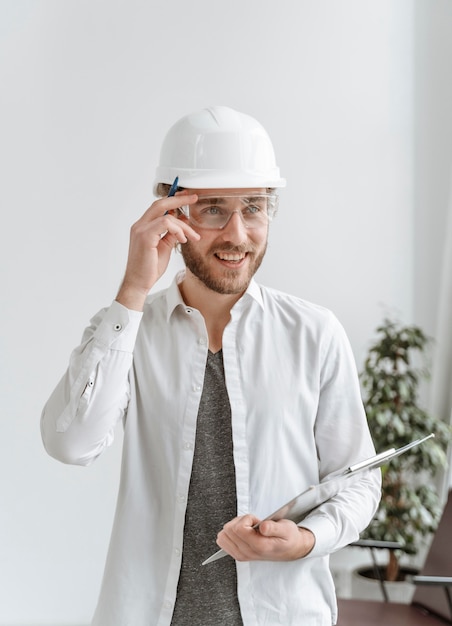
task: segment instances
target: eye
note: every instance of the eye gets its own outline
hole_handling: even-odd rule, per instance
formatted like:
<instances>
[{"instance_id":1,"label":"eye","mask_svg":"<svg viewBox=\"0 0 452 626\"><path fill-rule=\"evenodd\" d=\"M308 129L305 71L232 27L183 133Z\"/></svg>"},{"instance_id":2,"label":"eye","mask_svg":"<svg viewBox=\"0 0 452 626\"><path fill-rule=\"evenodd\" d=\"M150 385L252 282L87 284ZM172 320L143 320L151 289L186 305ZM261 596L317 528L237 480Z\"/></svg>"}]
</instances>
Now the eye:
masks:
<instances>
[{"instance_id":1,"label":"eye","mask_svg":"<svg viewBox=\"0 0 452 626\"><path fill-rule=\"evenodd\" d=\"M216 205L209 205L211 206L204 207L202 211L201 210L201 215L214 216L222 215L224 214L224 210L220 207Z\"/></svg>"},{"instance_id":2,"label":"eye","mask_svg":"<svg viewBox=\"0 0 452 626\"><path fill-rule=\"evenodd\" d=\"M266 204L259 202L251 201L246 204L245 208L242 210L242 214L247 216L249 218L261 218L265 216L266 212Z\"/></svg>"},{"instance_id":3,"label":"eye","mask_svg":"<svg viewBox=\"0 0 452 626\"><path fill-rule=\"evenodd\" d=\"M261 207L260 206L251 204L246 207L246 212L252 214L257 214L262 211Z\"/></svg>"}]
</instances>

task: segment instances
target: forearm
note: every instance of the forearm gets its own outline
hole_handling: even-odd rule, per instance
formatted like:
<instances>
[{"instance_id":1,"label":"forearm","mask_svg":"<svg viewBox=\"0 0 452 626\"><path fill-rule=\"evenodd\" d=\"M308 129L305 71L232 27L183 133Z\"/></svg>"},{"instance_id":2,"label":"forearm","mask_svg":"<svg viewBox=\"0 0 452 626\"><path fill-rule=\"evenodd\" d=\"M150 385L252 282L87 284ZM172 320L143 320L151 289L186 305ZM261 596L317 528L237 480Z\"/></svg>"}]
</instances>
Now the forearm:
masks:
<instances>
[{"instance_id":1,"label":"forearm","mask_svg":"<svg viewBox=\"0 0 452 626\"><path fill-rule=\"evenodd\" d=\"M44 444L48 453L63 462L86 465L93 461L113 440L116 425L126 410L129 397L129 387L128 378L131 365L133 348L141 314L130 311L114 302L111 307L94 318L90 327L85 331L83 343L73 351L67 371L50 397L43 410L41 420L41 431Z\"/></svg>"},{"instance_id":2,"label":"forearm","mask_svg":"<svg viewBox=\"0 0 452 626\"><path fill-rule=\"evenodd\" d=\"M115 300L125 307L133 311L142 312L148 292L124 281L121 286Z\"/></svg>"}]
</instances>

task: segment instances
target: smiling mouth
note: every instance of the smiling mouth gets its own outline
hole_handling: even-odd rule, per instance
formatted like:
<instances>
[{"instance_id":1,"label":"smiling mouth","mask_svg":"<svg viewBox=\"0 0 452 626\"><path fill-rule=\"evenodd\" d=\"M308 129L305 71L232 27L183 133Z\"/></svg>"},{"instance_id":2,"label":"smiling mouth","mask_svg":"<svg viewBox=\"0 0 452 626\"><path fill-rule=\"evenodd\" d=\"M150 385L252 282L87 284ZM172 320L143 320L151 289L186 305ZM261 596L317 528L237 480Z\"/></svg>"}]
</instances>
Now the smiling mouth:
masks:
<instances>
[{"instance_id":1,"label":"smiling mouth","mask_svg":"<svg viewBox=\"0 0 452 626\"><path fill-rule=\"evenodd\" d=\"M241 262L245 257L247 255L244 253L233 253L219 252L214 255L219 259L219 260L228 262L237 263Z\"/></svg>"}]
</instances>

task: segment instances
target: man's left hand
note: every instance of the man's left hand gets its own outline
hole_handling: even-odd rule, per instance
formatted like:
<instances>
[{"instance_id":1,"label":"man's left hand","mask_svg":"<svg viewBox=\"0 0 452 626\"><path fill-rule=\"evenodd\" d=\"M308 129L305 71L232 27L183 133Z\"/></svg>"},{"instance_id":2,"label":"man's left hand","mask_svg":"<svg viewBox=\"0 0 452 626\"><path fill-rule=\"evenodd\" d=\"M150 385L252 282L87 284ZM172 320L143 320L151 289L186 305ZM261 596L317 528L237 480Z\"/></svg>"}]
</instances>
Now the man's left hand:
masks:
<instances>
[{"instance_id":1,"label":"man's left hand","mask_svg":"<svg viewBox=\"0 0 452 626\"><path fill-rule=\"evenodd\" d=\"M315 535L309 530L298 526L290 520L268 521L261 522L254 516L250 514L237 517L227 523L217 537L217 544L237 561L265 560L272 561L292 561L306 556L312 549L315 543ZM259 531L252 528L260 522Z\"/></svg>"}]
</instances>

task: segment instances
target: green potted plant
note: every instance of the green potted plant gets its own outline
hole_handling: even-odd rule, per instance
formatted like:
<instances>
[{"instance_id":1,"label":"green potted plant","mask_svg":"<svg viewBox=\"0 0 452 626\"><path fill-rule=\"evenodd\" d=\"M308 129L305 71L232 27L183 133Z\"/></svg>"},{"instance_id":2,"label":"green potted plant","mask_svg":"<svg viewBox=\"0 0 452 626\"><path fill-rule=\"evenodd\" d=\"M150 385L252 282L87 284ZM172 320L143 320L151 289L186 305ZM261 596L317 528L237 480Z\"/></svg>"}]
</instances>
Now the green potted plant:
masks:
<instances>
[{"instance_id":1,"label":"green potted plant","mask_svg":"<svg viewBox=\"0 0 452 626\"><path fill-rule=\"evenodd\" d=\"M436 529L441 513L441 505L432 479L438 470L445 467L447 461L446 450L452 432L447 424L429 413L420 406L419 394L421 382L428 377L427 357L430 340L419 327L402 325L386 318L382 325L377 328L377 339L369 349L361 376L364 403L369 425L377 451L381 452L391 447L398 448L434 432L435 437L394 459L382 468L382 499L375 518L362 536L363 539L397 542L403 545L403 552L390 550L389 559L384 574L386 580L398 580L400 567L399 560L402 553L416 554L423 540Z\"/></svg>"}]
</instances>

